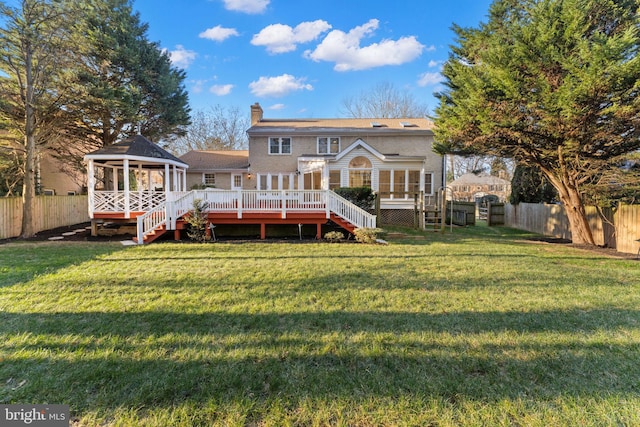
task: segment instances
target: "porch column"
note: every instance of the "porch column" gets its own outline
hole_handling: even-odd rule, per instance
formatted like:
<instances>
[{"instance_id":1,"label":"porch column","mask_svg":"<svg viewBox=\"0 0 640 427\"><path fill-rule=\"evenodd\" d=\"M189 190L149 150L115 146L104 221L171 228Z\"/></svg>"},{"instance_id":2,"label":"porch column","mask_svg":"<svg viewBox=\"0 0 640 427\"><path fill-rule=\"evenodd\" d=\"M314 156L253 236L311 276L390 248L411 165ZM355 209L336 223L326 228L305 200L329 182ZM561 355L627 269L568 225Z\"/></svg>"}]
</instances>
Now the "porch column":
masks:
<instances>
[{"instance_id":1,"label":"porch column","mask_svg":"<svg viewBox=\"0 0 640 427\"><path fill-rule=\"evenodd\" d=\"M164 183L165 191L168 201L168 195L171 190L170 183L170 174L169 165L165 163Z\"/></svg>"},{"instance_id":2,"label":"porch column","mask_svg":"<svg viewBox=\"0 0 640 427\"><path fill-rule=\"evenodd\" d=\"M129 174L129 160L125 158L123 161L123 172L124 202L125 218L130 218L130 197Z\"/></svg>"},{"instance_id":3,"label":"porch column","mask_svg":"<svg viewBox=\"0 0 640 427\"><path fill-rule=\"evenodd\" d=\"M407 168L405 171L405 185L404 187L405 197L403 198L408 199L409 197L409 193L408 195L409 187L409 171Z\"/></svg>"},{"instance_id":4,"label":"porch column","mask_svg":"<svg viewBox=\"0 0 640 427\"><path fill-rule=\"evenodd\" d=\"M181 169L182 173L182 189L183 191L187 191L187 184L186 173L186 169Z\"/></svg>"},{"instance_id":5,"label":"porch column","mask_svg":"<svg viewBox=\"0 0 640 427\"><path fill-rule=\"evenodd\" d=\"M136 190L137 194L136 201L136 206L134 206L134 211L143 211L145 203L142 201L145 197L144 192L143 179L142 175L143 171L141 162L140 164L139 162L136 177Z\"/></svg>"},{"instance_id":6,"label":"porch column","mask_svg":"<svg viewBox=\"0 0 640 427\"><path fill-rule=\"evenodd\" d=\"M88 214L90 218L93 218L93 214L95 206L94 196L95 186L95 177L94 162L91 158L88 162L88 172L87 170L88 176L87 188L88 200Z\"/></svg>"},{"instance_id":7,"label":"porch column","mask_svg":"<svg viewBox=\"0 0 640 427\"><path fill-rule=\"evenodd\" d=\"M329 168L327 163L325 162L322 169L321 189L324 190L328 190L329 188Z\"/></svg>"},{"instance_id":8,"label":"porch column","mask_svg":"<svg viewBox=\"0 0 640 427\"><path fill-rule=\"evenodd\" d=\"M179 191L177 167L174 164L173 167L173 191Z\"/></svg>"},{"instance_id":9,"label":"porch column","mask_svg":"<svg viewBox=\"0 0 640 427\"><path fill-rule=\"evenodd\" d=\"M117 196L119 183L118 173L118 169L116 166L112 167L113 185L114 199L114 201ZM117 206L117 203L114 205Z\"/></svg>"}]
</instances>

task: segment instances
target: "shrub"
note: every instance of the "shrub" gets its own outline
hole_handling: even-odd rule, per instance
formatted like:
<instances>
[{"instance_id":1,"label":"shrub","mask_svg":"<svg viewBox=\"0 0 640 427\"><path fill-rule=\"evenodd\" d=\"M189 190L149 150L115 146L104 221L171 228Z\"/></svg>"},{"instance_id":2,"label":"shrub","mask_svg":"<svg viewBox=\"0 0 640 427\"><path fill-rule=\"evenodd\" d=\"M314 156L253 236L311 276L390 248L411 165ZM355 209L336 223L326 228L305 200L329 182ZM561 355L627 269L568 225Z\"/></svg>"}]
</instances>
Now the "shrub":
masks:
<instances>
[{"instance_id":1,"label":"shrub","mask_svg":"<svg viewBox=\"0 0 640 427\"><path fill-rule=\"evenodd\" d=\"M379 228L359 228L354 231L355 240L361 243L365 243L370 244L375 243L379 237L383 232L383 230Z\"/></svg>"},{"instance_id":2,"label":"shrub","mask_svg":"<svg viewBox=\"0 0 640 427\"><path fill-rule=\"evenodd\" d=\"M207 215L205 211L206 203L200 199L195 199L193 202L193 209L189 214L185 216L185 220L188 225L187 236L192 240L199 242L204 242L209 239L206 233L207 227Z\"/></svg>"},{"instance_id":3,"label":"shrub","mask_svg":"<svg viewBox=\"0 0 640 427\"><path fill-rule=\"evenodd\" d=\"M367 210L372 209L375 199L375 195L370 187L343 187L335 189L335 193L346 199L361 208Z\"/></svg>"},{"instance_id":4,"label":"shrub","mask_svg":"<svg viewBox=\"0 0 640 427\"><path fill-rule=\"evenodd\" d=\"M330 231L332 232L328 232L324 235L324 239L331 243L338 243L342 241L345 237L343 233L338 231Z\"/></svg>"}]
</instances>

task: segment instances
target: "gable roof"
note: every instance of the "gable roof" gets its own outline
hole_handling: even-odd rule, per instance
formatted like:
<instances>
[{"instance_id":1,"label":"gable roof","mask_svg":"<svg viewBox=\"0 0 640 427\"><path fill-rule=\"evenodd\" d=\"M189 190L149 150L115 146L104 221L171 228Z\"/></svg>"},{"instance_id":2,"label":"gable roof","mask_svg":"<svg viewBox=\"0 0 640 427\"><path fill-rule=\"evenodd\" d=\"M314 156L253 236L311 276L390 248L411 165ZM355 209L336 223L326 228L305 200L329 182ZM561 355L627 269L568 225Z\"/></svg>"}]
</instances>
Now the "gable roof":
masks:
<instances>
[{"instance_id":1,"label":"gable roof","mask_svg":"<svg viewBox=\"0 0 640 427\"><path fill-rule=\"evenodd\" d=\"M359 119L347 118L345 119L262 119L253 125L246 133L253 135L281 133L312 134L320 135L325 134L390 134L395 133L425 135L433 135L434 123L426 118L397 118L391 119L373 118Z\"/></svg>"},{"instance_id":2,"label":"gable roof","mask_svg":"<svg viewBox=\"0 0 640 427\"><path fill-rule=\"evenodd\" d=\"M85 155L85 159L96 159L107 160L123 159L127 158L130 159L161 160L157 163L163 163L176 164L182 166L187 166L187 164L141 135L136 136L94 151Z\"/></svg>"},{"instance_id":3,"label":"gable roof","mask_svg":"<svg viewBox=\"0 0 640 427\"><path fill-rule=\"evenodd\" d=\"M224 170L231 170L248 169L249 165L248 160L249 153L248 150L192 150L181 156L180 159L189 165L190 170L195 171Z\"/></svg>"},{"instance_id":4,"label":"gable roof","mask_svg":"<svg viewBox=\"0 0 640 427\"><path fill-rule=\"evenodd\" d=\"M361 139L358 139L352 144L344 150L335 156L335 160L339 160L347 155L351 152L356 149L361 148L367 151L379 159L383 161L389 161L420 160L424 160L426 156L402 156L395 154L385 154L380 152L372 147Z\"/></svg>"}]
</instances>

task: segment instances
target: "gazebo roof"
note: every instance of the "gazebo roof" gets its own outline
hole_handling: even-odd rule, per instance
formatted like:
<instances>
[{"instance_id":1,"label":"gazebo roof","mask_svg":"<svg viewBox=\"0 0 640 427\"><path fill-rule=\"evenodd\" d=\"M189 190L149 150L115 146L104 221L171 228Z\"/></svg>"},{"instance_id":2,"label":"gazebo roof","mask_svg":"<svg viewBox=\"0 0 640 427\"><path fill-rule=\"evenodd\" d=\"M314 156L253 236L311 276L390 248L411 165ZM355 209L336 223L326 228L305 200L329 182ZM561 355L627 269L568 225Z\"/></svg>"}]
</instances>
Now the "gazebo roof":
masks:
<instances>
[{"instance_id":1,"label":"gazebo roof","mask_svg":"<svg viewBox=\"0 0 640 427\"><path fill-rule=\"evenodd\" d=\"M141 161L146 163L159 164L170 164L187 169L188 165L178 158L147 139L141 135L136 136L97 150L85 155L85 160L103 160L112 162L127 159Z\"/></svg>"}]
</instances>

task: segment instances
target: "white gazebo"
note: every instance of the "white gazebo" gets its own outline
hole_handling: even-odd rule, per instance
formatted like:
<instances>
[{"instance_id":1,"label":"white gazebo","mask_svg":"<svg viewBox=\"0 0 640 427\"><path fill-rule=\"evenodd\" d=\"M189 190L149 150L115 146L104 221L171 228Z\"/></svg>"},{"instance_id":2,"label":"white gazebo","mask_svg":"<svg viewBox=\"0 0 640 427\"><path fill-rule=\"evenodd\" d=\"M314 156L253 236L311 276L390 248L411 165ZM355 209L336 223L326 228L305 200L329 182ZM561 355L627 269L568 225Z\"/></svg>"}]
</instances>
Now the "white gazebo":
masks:
<instances>
[{"instance_id":1,"label":"white gazebo","mask_svg":"<svg viewBox=\"0 0 640 427\"><path fill-rule=\"evenodd\" d=\"M162 148L138 134L137 136L87 154L84 158L88 168L88 205L89 215L92 220L130 220L171 200L173 194L186 191L186 170L189 166Z\"/></svg>"}]
</instances>

